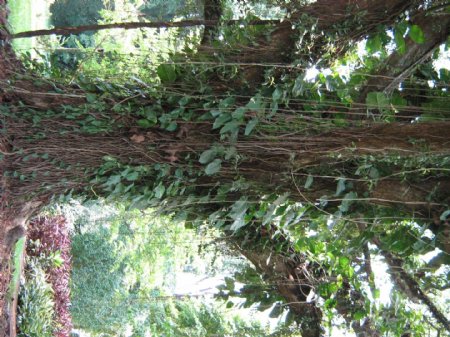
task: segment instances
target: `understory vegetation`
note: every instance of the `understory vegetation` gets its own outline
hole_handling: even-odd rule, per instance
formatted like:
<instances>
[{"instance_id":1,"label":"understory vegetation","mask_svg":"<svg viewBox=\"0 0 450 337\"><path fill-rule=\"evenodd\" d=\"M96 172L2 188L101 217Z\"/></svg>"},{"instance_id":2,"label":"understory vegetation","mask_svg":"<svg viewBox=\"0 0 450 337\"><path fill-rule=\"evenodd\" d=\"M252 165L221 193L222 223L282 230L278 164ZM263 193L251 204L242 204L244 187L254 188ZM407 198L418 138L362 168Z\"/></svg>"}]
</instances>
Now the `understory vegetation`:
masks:
<instances>
[{"instance_id":1,"label":"understory vegetation","mask_svg":"<svg viewBox=\"0 0 450 337\"><path fill-rule=\"evenodd\" d=\"M68 336L72 328L96 336L334 336L442 336L450 333L449 311L450 215L450 153L449 46L450 6L442 0L386 1L250 1L189 0L177 1L112 1L56 0L49 8L52 31L17 34L11 38L42 35L34 54L19 55L23 68L8 72L8 79L1 79L0 142L2 210L0 242L8 242L8 233L40 213L28 226L27 261L19 318L23 336ZM176 275L182 271L207 277L221 276L223 281L210 296L179 295ZM264 313L268 324L249 317L245 308ZM136 29L103 29L125 22L135 24ZM85 216L69 207L83 199ZM51 224L39 234L34 233L35 224ZM66 27L92 25L77 30ZM12 247L5 245L2 257ZM69 10L80 15L67 16Z\"/></svg>"}]
</instances>

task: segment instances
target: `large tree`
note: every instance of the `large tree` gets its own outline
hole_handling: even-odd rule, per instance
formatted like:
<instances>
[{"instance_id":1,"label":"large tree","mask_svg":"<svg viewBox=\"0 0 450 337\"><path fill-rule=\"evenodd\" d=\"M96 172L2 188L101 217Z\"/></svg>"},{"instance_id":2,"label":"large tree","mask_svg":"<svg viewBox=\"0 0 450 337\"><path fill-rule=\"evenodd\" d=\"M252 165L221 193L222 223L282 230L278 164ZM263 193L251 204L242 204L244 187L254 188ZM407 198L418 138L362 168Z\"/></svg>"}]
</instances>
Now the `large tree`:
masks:
<instances>
[{"instance_id":1,"label":"large tree","mask_svg":"<svg viewBox=\"0 0 450 337\"><path fill-rule=\"evenodd\" d=\"M290 19L268 26L222 26L216 17L222 10L208 7L208 38L202 39L197 51L173 57L173 63L159 65L157 72L162 83L155 88L87 81L68 87L20 70L12 71L2 80L1 135L2 206L1 267L6 270L6 257L27 219L54 196L80 193L93 197L104 196L127 199L137 207L157 206L167 212L174 212L188 221L207 221L228 231L240 233L267 226L276 210L267 203L278 206L286 200L303 205L307 216L325 221L338 218L365 228L387 221L395 225L399 219L412 219L415 223L428 224L436 236L435 244L447 258L450 251L447 211L450 195L448 129L450 125L447 93L442 88L449 76L444 71L437 75L430 58L439 46L447 41L450 18L443 1L394 1L380 0L342 1L321 0L309 5L289 4ZM320 335L322 317L315 305L298 306L306 297L294 301L288 286L278 290L299 314L307 314L313 324L303 327L304 336ZM304 79L308 67L334 67L336 60L344 60L357 69L347 78L335 72L312 83ZM355 44L365 38L368 52L362 65L355 57ZM268 254L240 248L244 255L264 270L261 258ZM265 266L266 271L288 280L293 271ZM345 301L357 301L344 294L336 310L346 316ZM367 333L371 324L352 326L356 332ZM385 258L398 267L399 261L386 254ZM434 317L448 329L448 321ZM383 250L382 240L372 239Z\"/></svg>"}]
</instances>

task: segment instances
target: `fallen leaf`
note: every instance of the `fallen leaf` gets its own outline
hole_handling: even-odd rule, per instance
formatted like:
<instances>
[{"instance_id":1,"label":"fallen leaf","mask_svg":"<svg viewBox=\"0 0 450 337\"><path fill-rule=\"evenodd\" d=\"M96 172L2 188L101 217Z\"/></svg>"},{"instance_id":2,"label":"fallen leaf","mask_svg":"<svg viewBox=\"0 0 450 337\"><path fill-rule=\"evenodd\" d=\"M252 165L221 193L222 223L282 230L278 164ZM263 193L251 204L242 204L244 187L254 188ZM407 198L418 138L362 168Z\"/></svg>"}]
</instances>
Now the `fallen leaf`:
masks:
<instances>
[{"instance_id":1,"label":"fallen leaf","mask_svg":"<svg viewBox=\"0 0 450 337\"><path fill-rule=\"evenodd\" d=\"M145 141L145 136L141 134L134 134L134 135L130 137L131 141L135 142L136 143L141 143Z\"/></svg>"}]
</instances>

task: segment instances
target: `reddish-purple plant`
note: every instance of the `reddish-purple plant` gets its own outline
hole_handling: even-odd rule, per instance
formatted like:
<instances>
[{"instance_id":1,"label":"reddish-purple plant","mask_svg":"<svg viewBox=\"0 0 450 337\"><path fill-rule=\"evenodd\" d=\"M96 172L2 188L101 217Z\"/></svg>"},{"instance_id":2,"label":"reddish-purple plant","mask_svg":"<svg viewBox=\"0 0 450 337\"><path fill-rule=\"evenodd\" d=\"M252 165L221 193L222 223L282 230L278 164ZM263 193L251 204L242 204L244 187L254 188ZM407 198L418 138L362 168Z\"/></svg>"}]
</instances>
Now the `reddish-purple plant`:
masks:
<instances>
[{"instance_id":1,"label":"reddish-purple plant","mask_svg":"<svg viewBox=\"0 0 450 337\"><path fill-rule=\"evenodd\" d=\"M54 291L55 301L55 308L57 327L54 333L54 337L69 337L73 326L69 309L70 305L70 288L71 254L70 256L71 243L66 221L63 216L57 216L53 217L39 217L32 220L28 228L27 236L28 240L27 249L28 256L47 257L54 256L59 252L61 260L59 265L50 264L46 271L46 275ZM30 244L31 241L37 242L39 239L39 244Z\"/></svg>"}]
</instances>

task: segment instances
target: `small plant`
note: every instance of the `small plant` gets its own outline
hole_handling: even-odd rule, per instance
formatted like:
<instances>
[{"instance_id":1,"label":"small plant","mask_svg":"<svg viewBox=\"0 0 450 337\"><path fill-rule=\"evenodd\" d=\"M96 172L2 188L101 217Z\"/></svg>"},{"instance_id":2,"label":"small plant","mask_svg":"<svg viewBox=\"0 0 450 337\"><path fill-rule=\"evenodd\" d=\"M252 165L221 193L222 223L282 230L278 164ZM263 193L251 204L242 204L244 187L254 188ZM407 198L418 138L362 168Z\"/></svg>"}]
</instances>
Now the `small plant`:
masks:
<instances>
[{"instance_id":1,"label":"small plant","mask_svg":"<svg viewBox=\"0 0 450 337\"><path fill-rule=\"evenodd\" d=\"M45 272L39 265L35 259L31 259L28 264L28 270L29 276L26 283L22 287L20 294L20 303L18 313L18 317L19 337L53 337L54 315L54 310L53 291L51 285L46 282L45 277Z\"/></svg>"}]
</instances>

